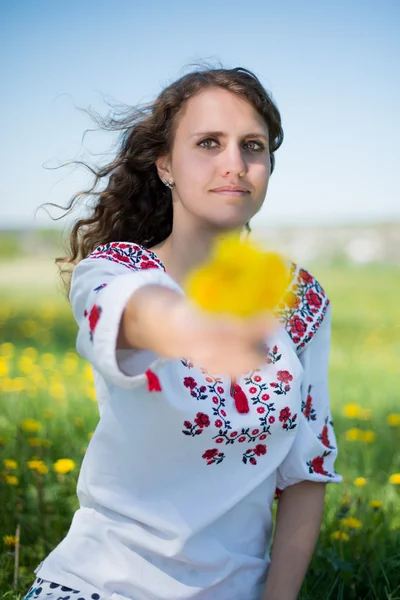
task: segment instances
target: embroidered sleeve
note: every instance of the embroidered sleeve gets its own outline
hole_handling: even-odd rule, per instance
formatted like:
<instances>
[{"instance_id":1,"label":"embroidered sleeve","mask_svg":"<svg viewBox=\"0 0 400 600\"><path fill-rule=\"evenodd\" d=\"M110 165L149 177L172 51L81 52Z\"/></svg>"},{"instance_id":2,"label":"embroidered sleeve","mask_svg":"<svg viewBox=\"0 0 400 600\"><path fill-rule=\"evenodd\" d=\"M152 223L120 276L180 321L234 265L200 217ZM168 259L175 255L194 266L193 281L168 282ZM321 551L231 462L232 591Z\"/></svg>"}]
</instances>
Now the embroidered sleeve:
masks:
<instances>
[{"instance_id":1,"label":"embroidered sleeve","mask_svg":"<svg viewBox=\"0 0 400 600\"><path fill-rule=\"evenodd\" d=\"M120 321L125 307L132 294L141 287L148 284L162 285L183 293L180 287L171 279L158 259L153 253L136 244L116 242L100 246L91 254L75 267L72 278L70 297L75 319L78 323L77 350L98 371L105 381L126 388L133 387L142 382L145 377L146 365L150 361L143 360L145 351L125 350L116 350L116 344ZM138 373L137 367L130 373L126 353L141 365ZM153 355L153 362L163 362L167 360ZM125 355L122 363L117 356L121 352ZM126 368L120 368L123 361Z\"/></svg>"},{"instance_id":2,"label":"embroidered sleeve","mask_svg":"<svg viewBox=\"0 0 400 600\"><path fill-rule=\"evenodd\" d=\"M276 312L279 321L283 323L295 348L297 353L302 352L303 350L313 338L324 319L330 302L319 282L305 269L292 262L290 271L291 277L291 282L283 301L279 306Z\"/></svg>"},{"instance_id":3,"label":"embroidered sleeve","mask_svg":"<svg viewBox=\"0 0 400 600\"><path fill-rule=\"evenodd\" d=\"M297 434L288 454L278 469L277 478L277 487L279 491L289 486L304 480L326 483L330 482L339 483L343 478L334 471L334 463L337 456L337 446L330 407L328 383L328 365L330 342L331 314L331 308L327 305L325 317L312 341L299 355L299 359L304 369L303 382L301 386L301 413L299 417Z\"/></svg>"}]
</instances>

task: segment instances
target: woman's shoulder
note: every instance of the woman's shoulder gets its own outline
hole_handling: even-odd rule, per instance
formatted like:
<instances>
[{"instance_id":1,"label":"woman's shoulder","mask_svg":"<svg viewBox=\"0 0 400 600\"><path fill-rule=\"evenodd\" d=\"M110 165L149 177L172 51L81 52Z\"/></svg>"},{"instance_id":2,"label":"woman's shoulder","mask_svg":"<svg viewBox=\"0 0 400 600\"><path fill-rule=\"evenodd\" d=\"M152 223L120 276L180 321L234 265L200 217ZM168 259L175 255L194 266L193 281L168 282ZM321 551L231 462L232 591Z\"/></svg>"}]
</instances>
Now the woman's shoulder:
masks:
<instances>
[{"instance_id":1,"label":"woman's shoulder","mask_svg":"<svg viewBox=\"0 0 400 600\"><path fill-rule=\"evenodd\" d=\"M151 269L156 268L165 270L164 265L156 254L142 245L134 242L115 241L99 245L83 260L104 259L119 264L123 265L131 269L136 270Z\"/></svg>"},{"instance_id":2,"label":"woman's shoulder","mask_svg":"<svg viewBox=\"0 0 400 600\"><path fill-rule=\"evenodd\" d=\"M330 301L321 285L315 276L308 270L296 263L292 262L289 265L290 271L289 285L281 303L277 306L276 315L279 321L284 324L285 328L297 351L301 351L313 338L326 316Z\"/></svg>"}]
</instances>

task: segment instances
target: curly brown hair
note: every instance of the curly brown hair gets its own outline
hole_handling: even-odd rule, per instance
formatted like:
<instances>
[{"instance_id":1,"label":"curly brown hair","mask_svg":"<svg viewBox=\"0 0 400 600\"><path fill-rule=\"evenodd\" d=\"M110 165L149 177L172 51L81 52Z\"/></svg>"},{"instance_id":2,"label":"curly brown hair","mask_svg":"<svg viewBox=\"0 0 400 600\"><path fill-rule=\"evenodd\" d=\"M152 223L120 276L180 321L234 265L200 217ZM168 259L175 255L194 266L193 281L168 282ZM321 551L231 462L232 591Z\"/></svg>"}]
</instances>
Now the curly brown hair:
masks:
<instances>
[{"instance_id":1,"label":"curly brown hair","mask_svg":"<svg viewBox=\"0 0 400 600\"><path fill-rule=\"evenodd\" d=\"M67 245L68 256L55 259L58 264L73 266L99 245L114 241L127 241L150 247L160 244L172 233L173 213L171 191L161 182L155 163L158 158L171 152L181 109L190 98L210 87L220 87L248 100L265 120L269 133L269 149L272 174L275 163L275 152L284 141L279 110L255 74L241 67L229 69L204 67L186 74L166 87L152 103L136 107L126 107L103 118L92 110L85 110L101 128L110 131L120 131L117 144L118 150L114 160L101 167L93 167L81 161L72 161L88 168L95 177L91 189L74 194L67 207L60 207L68 214L80 198L91 197L95 199L87 217L76 220L69 234ZM104 181L106 186L100 191L96 188ZM251 232L249 223L245 227Z\"/></svg>"}]
</instances>

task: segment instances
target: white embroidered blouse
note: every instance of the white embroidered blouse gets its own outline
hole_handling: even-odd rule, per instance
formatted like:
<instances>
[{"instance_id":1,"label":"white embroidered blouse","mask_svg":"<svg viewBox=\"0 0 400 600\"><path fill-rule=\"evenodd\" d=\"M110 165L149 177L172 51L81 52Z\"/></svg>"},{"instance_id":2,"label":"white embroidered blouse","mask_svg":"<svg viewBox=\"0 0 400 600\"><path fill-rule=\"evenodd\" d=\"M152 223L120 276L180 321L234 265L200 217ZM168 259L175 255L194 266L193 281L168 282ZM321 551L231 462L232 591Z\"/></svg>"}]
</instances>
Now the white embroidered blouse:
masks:
<instances>
[{"instance_id":1,"label":"white embroidered blouse","mask_svg":"<svg viewBox=\"0 0 400 600\"><path fill-rule=\"evenodd\" d=\"M276 491L304 480L339 483L342 478L333 471L337 450L330 410L327 375L330 338L330 303L320 285L308 271L292 264L288 304L276 310L281 326L266 342L265 364L237 379L235 386L227 376L211 374L185 357L180 360L165 359L149 351L115 350L121 315L130 296L144 284L158 284L185 293L167 273L158 256L138 244L117 242L101 245L74 269L70 298L79 328L76 350L92 364L101 416L82 463L77 489L80 504L67 535L34 572L43 578L83 592L96 590L101 598L120 600L261 600L268 567L272 527L271 508Z\"/></svg>"}]
</instances>

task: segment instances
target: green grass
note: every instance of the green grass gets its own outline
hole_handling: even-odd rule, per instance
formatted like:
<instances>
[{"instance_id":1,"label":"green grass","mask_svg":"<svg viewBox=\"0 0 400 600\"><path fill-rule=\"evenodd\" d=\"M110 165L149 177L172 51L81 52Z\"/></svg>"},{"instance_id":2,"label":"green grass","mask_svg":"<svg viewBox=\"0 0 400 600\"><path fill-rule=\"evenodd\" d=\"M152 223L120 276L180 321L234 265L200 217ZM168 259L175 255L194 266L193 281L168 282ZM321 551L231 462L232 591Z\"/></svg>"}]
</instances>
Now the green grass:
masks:
<instances>
[{"instance_id":1,"label":"green grass","mask_svg":"<svg viewBox=\"0 0 400 600\"><path fill-rule=\"evenodd\" d=\"M328 486L325 516L320 539L300 596L301 600L394 600L400 598L400 486L388 484L389 475L400 472L400 428L388 425L387 416L391 413L399 413L400 333L398 298L399 269L385 265L366 267L329 267L317 265L310 269L321 282L332 302L333 320L330 373L331 402L340 452L336 468L345 477L342 485ZM12 292L0 289L0 326L4 339L14 343L14 355L8 359L10 373L0 375L0 432L3 442L0 446L0 472L15 473L4 468L3 458L17 460L19 485L8 485L4 476L0 476L1 511L0 520L0 598L18 599L25 594L33 579L33 570L65 534L78 503L75 494L76 479L89 435L96 426L98 415L84 361L67 352L74 353L76 329L67 301L54 295L51 287L45 288L46 298L17 287ZM18 523L21 527L19 586L13 591L14 549L3 544L3 536L14 534ZM346 440L346 433L351 427L374 432L376 437L371 443ZM60 477L52 468L54 461L63 457L74 459L76 469ZM346 418L342 407L352 402L372 412L362 418ZM43 460L49 468L48 474L39 477L25 465L34 456ZM18 426L24 418L36 418L42 426L38 434L27 434ZM31 367L29 361L19 362L27 346L39 351L31 373L27 372ZM353 516L361 521L361 529L347 530L341 526L341 517ZM332 533L342 529L348 533L349 541L333 541ZM353 482L356 477L366 477L367 485L357 488ZM373 509L368 503L377 499L383 503L382 509ZM40 437L41 446L32 447L27 439ZM46 353L54 354L55 364L51 365L51 359L41 357ZM55 410L54 417L42 412L47 409Z\"/></svg>"}]
</instances>

